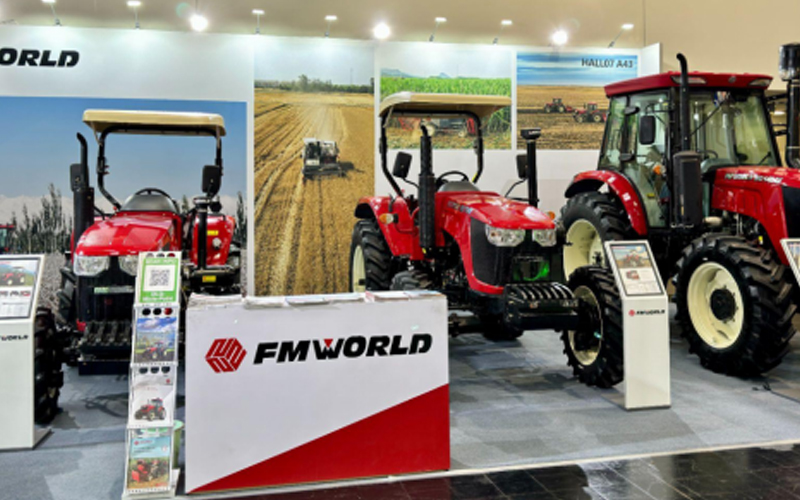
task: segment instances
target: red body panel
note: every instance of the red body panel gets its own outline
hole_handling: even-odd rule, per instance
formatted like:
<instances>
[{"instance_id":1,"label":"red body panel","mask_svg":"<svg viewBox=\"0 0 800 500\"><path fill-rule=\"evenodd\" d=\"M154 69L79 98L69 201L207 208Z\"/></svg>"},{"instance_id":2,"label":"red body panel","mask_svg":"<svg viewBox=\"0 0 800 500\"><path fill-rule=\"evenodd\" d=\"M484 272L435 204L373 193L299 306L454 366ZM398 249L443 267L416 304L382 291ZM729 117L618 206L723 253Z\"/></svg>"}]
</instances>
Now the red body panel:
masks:
<instances>
[{"instance_id":1,"label":"red body panel","mask_svg":"<svg viewBox=\"0 0 800 500\"><path fill-rule=\"evenodd\" d=\"M76 254L84 256L115 256L136 254L143 251L162 250L180 250L181 244L181 219L177 214L166 212L118 212L112 217L96 222L85 231L76 245Z\"/></svg>"},{"instance_id":2,"label":"red body panel","mask_svg":"<svg viewBox=\"0 0 800 500\"><path fill-rule=\"evenodd\" d=\"M623 204L628 215L633 228L638 234L643 236L647 234L647 219L645 210L637 193L629 181L621 175L609 170L594 170L576 174L567 190L568 194L575 187L579 186L580 183L590 183L597 186L605 184L613 191ZM579 188L576 192L582 192Z\"/></svg>"},{"instance_id":3,"label":"red body panel","mask_svg":"<svg viewBox=\"0 0 800 500\"><path fill-rule=\"evenodd\" d=\"M706 80L705 84L690 84L691 87L700 88L706 87L711 88L729 88L733 89L754 88L766 89L772 80L771 75L757 74L710 73L704 72L689 72L690 77L700 77ZM605 87L606 97L644 92L652 90L663 89L672 87L676 88L680 85L672 78L681 76L679 72L668 72L659 74L636 78L613 83ZM749 85L756 80L766 80L766 85L753 86Z\"/></svg>"},{"instance_id":4,"label":"red body panel","mask_svg":"<svg viewBox=\"0 0 800 500\"><path fill-rule=\"evenodd\" d=\"M235 227L234 217L222 215L213 215L209 214L207 221L207 240L206 245L207 265L212 266L220 266L226 264ZM198 221L196 217L193 227L193 246L190 257L193 264L197 265L198 233ZM213 247L213 242L217 237L221 242L221 246L218 250Z\"/></svg>"}]
</instances>

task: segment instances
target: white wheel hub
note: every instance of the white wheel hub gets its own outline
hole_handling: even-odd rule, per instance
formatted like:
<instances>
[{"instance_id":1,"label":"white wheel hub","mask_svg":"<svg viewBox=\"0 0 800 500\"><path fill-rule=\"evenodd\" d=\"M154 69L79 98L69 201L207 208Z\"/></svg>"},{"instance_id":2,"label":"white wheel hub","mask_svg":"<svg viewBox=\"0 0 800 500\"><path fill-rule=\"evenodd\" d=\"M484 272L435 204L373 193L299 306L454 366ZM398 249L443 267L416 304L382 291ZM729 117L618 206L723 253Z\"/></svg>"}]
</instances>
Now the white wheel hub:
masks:
<instances>
[{"instance_id":1,"label":"white wheel hub","mask_svg":"<svg viewBox=\"0 0 800 500\"><path fill-rule=\"evenodd\" d=\"M744 303L741 291L733 275L723 266L715 262L704 262L692 274L687 287L687 305L690 318L695 329L698 334L706 344L715 349L725 349L733 345L741 335L744 321Z\"/></svg>"},{"instance_id":2,"label":"white wheel hub","mask_svg":"<svg viewBox=\"0 0 800 500\"><path fill-rule=\"evenodd\" d=\"M565 274L568 278L577 268L589 265L598 265L606 267L606 260L602 240L599 233L593 224L584 219L579 219L572 224L569 228L566 235L566 240L568 244L564 246L564 262Z\"/></svg>"},{"instance_id":3,"label":"white wheel hub","mask_svg":"<svg viewBox=\"0 0 800 500\"><path fill-rule=\"evenodd\" d=\"M568 339L572 353L581 365L588 366L594 363L598 358L602 345L602 319L598 325L594 325L593 331L568 331ZM595 295L591 289L585 286L578 286L574 292L575 298L589 306L595 308L596 318L602 318L602 312L598 301ZM591 338L586 338L586 336L591 336Z\"/></svg>"},{"instance_id":4,"label":"white wheel hub","mask_svg":"<svg viewBox=\"0 0 800 500\"><path fill-rule=\"evenodd\" d=\"M363 250L361 246L357 245L354 250L351 265L351 278L352 280L351 285L353 292L366 292L366 271Z\"/></svg>"}]
</instances>

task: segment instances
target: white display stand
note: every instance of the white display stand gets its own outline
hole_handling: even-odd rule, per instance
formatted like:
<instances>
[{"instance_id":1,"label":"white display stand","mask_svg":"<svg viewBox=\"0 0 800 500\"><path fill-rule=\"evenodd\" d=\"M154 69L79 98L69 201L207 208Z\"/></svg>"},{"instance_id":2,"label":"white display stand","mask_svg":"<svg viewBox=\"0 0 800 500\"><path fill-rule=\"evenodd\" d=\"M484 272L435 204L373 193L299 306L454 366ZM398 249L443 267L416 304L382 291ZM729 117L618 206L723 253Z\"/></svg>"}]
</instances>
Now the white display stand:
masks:
<instances>
[{"instance_id":1,"label":"white display stand","mask_svg":"<svg viewBox=\"0 0 800 500\"><path fill-rule=\"evenodd\" d=\"M657 269L648 241L605 242L607 260L613 271L622 302L624 366L624 409L629 410L670 407L671 403L668 298Z\"/></svg>"},{"instance_id":2,"label":"white display stand","mask_svg":"<svg viewBox=\"0 0 800 500\"><path fill-rule=\"evenodd\" d=\"M422 292L385 292L377 293L236 299L193 295L187 311L186 384L186 492L196 493L442 470L450 467L447 302L443 294Z\"/></svg>"},{"instance_id":3,"label":"white display stand","mask_svg":"<svg viewBox=\"0 0 800 500\"><path fill-rule=\"evenodd\" d=\"M0 400L3 406L3 415L0 421L0 450L33 448L51 429L36 428L34 421L35 392L34 379L35 320L44 259L43 255L8 255L0 257L0 348Z\"/></svg>"}]
</instances>

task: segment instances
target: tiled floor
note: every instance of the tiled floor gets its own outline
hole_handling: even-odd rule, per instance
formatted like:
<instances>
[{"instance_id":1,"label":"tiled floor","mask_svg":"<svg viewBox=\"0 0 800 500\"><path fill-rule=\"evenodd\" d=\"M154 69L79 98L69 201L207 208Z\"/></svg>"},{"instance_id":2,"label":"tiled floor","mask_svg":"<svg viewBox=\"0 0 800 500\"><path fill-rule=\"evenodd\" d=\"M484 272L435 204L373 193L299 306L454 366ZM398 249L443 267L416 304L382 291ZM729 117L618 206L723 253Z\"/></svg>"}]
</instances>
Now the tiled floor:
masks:
<instances>
[{"instance_id":1,"label":"tiled floor","mask_svg":"<svg viewBox=\"0 0 800 500\"><path fill-rule=\"evenodd\" d=\"M610 500L694 499L703 500L785 500L800 499L800 445L776 449L754 448L747 449L584 464L552 468L519 470L435 479L409 480L383 485L358 486L292 493L241 497L242 500L410 500L476 500L480 499L557 500L597 499Z\"/></svg>"}]
</instances>

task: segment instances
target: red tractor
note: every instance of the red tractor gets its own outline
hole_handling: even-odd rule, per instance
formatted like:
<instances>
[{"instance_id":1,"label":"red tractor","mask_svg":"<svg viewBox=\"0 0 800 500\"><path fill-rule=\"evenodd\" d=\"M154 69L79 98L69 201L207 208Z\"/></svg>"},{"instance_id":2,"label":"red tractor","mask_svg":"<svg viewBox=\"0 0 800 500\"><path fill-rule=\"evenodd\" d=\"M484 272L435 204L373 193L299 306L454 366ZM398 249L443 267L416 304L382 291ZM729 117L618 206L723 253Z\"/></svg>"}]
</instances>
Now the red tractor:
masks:
<instances>
[{"instance_id":1,"label":"red tractor","mask_svg":"<svg viewBox=\"0 0 800 500\"><path fill-rule=\"evenodd\" d=\"M578 109L574 111L573 116L574 120L579 123L604 123L607 118L606 112L598 109L598 104L593 102L585 104L584 108Z\"/></svg>"},{"instance_id":2,"label":"red tractor","mask_svg":"<svg viewBox=\"0 0 800 500\"><path fill-rule=\"evenodd\" d=\"M564 104L562 98L558 97L557 98L553 98L551 102L544 105L543 111L546 113L560 113L562 114L567 113L571 113L575 112L575 108L568 106Z\"/></svg>"},{"instance_id":3,"label":"red tractor","mask_svg":"<svg viewBox=\"0 0 800 500\"><path fill-rule=\"evenodd\" d=\"M12 224L0 224L0 254L4 254L9 253L11 245L11 240L13 231L15 230L15 226Z\"/></svg>"},{"instance_id":4,"label":"red tractor","mask_svg":"<svg viewBox=\"0 0 800 500\"><path fill-rule=\"evenodd\" d=\"M28 275L23 268L16 266L10 266L0 263L0 285L7 286L24 286L29 275Z\"/></svg>"},{"instance_id":5,"label":"red tractor","mask_svg":"<svg viewBox=\"0 0 800 500\"><path fill-rule=\"evenodd\" d=\"M62 269L62 288L59 294L59 313L63 325L76 335L82 374L126 370L131 348L132 308L139 253L145 251L173 253L183 257L184 290L186 294L197 291L219 294L239 292L240 274L240 250L233 238L235 223L233 218L222 214L218 196L222 175L222 138L225 134L224 120L220 115L196 113L173 113L97 110L86 110L83 120L92 130L98 142L97 187L114 209L110 214L102 213L94 204L94 189L90 187L86 139L78 133L81 150L81 162L71 166L71 186L74 196L74 230L66 267ZM112 134L139 134L173 136L208 136L214 139L216 150L215 163L202 169L202 195L194 198L194 207L182 213L176 201L161 189L149 187L138 190L122 203L106 190L104 180L110 169L105 155L107 138Z\"/></svg>"},{"instance_id":6,"label":"red tractor","mask_svg":"<svg viewBox=\"0 0 800 500\"><path fill-rule=\"evenodd\" d=\"M157 420L164 420L166 417L166 410L164 406L162 398L153 398L136 410L134 417L137 420L146 420L150 421Z\"/></svg>"},{"instance_id":7,"label":"red tractor","mask_svg":"<svg viewBox=\"0 0 800 500\"><path fill-rule=\"evenodd\" d=\"M401 93L387 97L380 106L381 131L380 148L382 170L396 196L376 196L361 198L354 213L359 220L354 227L350 255L350 289L355 292L389 290L436 290L446 295L452 313L449 324L451 335L479 332L492 341L517 339L526 329L560 329L569 363L581 382L608 388L623 379L620 304L612 275L600 267L585 267L574 274L568 285L563 284L560 236L552 219L536 208L535 142L541 132L537 129L523 131L523 137L528 143L528 153L518 161L519 184L528 180L528 202L517 201L476 187L484 168L484 150L481 120L512 103L508 97ZM476 125L475 151L478 169L472 178L457 169L434 175L432 137L424 123L434 117L471 119ZM413 156L398 151L391 174L388 168L387 127L392 117L414 117L423 119L418 185L408 179ZM418 196L404 194L397 180L417 187Z\"/></svg>"},{"instance_id":8,"label":"red tractor","mask_svg":"<svg viewBox=\"0 0 800 500\"><path fill-rule=\"evenodd\" d=\"M603 240L649 239L663 279L674 277L677 318L691 351L698 355L703 366L720 373L744 376L760 374L780 364L795 330L791 321L797 309L789 260L780 243L784 239L800 235L800 45L786 45L781 50L781 76L790 83L787 96L766 97L771 76L751 74L688 73L686 59L678 54L682 70L610 84L605 89L611 103L597 170L577 174L566 191L568 201L561 214L567 241L564 257L566 274L588 264L604 264ZM788 97L788 130L774 131L768 110L771 101ZM787 134L786 166L782 166L775 138Z\"/></svg>"}]
</instances>

